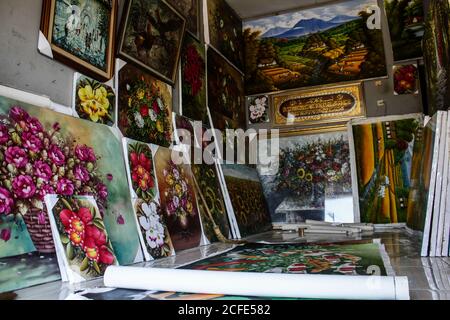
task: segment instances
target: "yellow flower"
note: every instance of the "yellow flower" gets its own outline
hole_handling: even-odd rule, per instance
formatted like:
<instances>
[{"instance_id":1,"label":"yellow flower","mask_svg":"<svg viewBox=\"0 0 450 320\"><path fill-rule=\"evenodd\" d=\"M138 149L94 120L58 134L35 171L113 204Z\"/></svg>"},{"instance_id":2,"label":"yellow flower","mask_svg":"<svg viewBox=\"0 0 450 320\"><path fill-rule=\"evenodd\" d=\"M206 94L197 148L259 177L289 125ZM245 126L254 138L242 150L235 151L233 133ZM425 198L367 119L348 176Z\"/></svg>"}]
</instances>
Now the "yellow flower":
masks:
<instances>
[{"instance_id":1,"label":"yellow flower","mask_svg":"<svg viewBox=\"0 0 450 320\"><path fill-rule=\"evenodd\" d=\"M109 92L103 87L98 88L94 91L90 85L88 85L83 88L79 89L78 94L81 101L81 106L83 110L89 117L93 122L98 122L100 118L105 116L108 114L108 110L110 106L110 103L107 97Z\"/></svg>"},{"instance_id":2,"label":"yellow flower","mask_svg":"<svg viewBox=\"0 0 450 320\"><path fill-rule=\"evenodd\" d=\"M188 213L192 213L193 211L193 206L192 202L188 201L186 207L186 209Z\"/></svg>"},{"instance_id":3,"label":"yellow flower","mask_svg":"<svg viewBox=\"0 0 450 320\"><path fill-rule=\"evenodd\" d=\"M160 133L164 132L164 128L163 124L159 119L156 124L156 127L159 133Z\"/></svg>"},{"instance_id":4,"label":"yellow flower","mask_svg":"<svg viewBox=\"0 0 450 320\"><path fill-rule=\"evenodd\" d=\"M143 100L145 96L145 91L143 89L139 89L137 92L137 96L139 100Z\"/></svg>"},{"instance_id":5,"label":"yellow flower","mask_svg":"<svg viewBox=\"0 0 450 320\"><path fill-rule=\"evenodd\" d=\"M302 169L298 169L297 174L300 179L304 179L306 174L305 170L301 168Z\"/></svg>"},{"instance_id":6,"label":"yellow flower","mask_svg":"<svg viewBox=\"0 0 450 320\"><path fill-rule=\"evenodd\" d=\"M174 183L175 182L173 177L172 175L168 175L166 178L166 181L169 186L172 186Z\"/></svg>"},{"instance_id":7,"label":"yellow flower","mask_svg":"<svg viewBox=\"0 0 450 320\"><path fill-rule=\"evenodd\" d=\"M180 184L176 184L175 186L175 190L177 195L181 196L183 192L183 189L181 185Z\"/></svg>"}]
</instances>

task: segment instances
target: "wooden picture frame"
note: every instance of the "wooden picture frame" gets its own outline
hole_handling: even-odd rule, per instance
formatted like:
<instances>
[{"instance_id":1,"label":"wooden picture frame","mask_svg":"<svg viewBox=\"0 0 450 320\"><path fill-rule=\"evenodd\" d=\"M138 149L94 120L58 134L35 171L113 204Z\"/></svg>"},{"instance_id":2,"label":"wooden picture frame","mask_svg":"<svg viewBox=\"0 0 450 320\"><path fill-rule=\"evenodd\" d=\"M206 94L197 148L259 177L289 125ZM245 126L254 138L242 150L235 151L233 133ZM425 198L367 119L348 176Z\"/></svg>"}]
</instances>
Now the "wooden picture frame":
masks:
<instances>
[{"instance_id":1,"label":"wooden picture frame","mask_svg":"<svg viewBox=\"0 0 450 320\"><path fill-rule=\"evenodd\" d=\"M82 10L79 6L71 5L73 12L69 15L69 4L63 0L43 0L43 5L40 28L47 40L51 48L53 57L57 60L78 71L99 81L108 81L113 77L114 73L115 35L118 7L118 0L84 0ZM108 37L105 39L102 32L94 33L98 30L98 25L104 22L93 19L91 13L84 10L93 10L97 9L84 5L89 3L94 3L107 6L109 10L109 21L103 26L107 31ZM83 41L89 47L89 52L84 51L80 51L80 48L74 48L72 52L69 50L70 45L67 40L68 35L72 34L72 41ZM65 24L57 23L57 11L62 12L58 6L59 4L67 6L65 13L67 15ZM88 31L89 26L87 24L98 23L94 26L90 25L92 32ZM64 35L56 39L55 34ZM88 56L94 52L89 59Z\"/></svg>"},{"instance_id":2,"label":"wooden picture frame","mask_svg":"<svg viewBox=\"0 0 450 320\"><path fill-rule=\"evenodd\" d=\"M165 1L161 0L127 0L124 7L121 21L117 51L118 57L139 67L154 75L170 85L174 86L176 81L182 45L186 28L186 20L181 14ZM173 45L166 38L166 33L176 31L177 35ZM137 16L141 18L141 20L135 19L129 19L133 8L139 12ZM160 48L161 52L151 53L156 42ZM157 6L155 12L150 11L149 6ZM155 36L152 32L153 28L157 30L159 35ZM128 48L126 47L127 37L134 37L133 41L128 38ZM161 31L163 27L168 29L165 33ZM142 24L142 18L148 20ZM140 6L138 11L134 6ZM169 16L165 21L164 15ZM147 13L142 12L147 9ZM159 53L160 58L156 57ZM129 26L133 23L135 26ZM131 31L131 27L135 29Z\"/></svg>"}]
</instances>

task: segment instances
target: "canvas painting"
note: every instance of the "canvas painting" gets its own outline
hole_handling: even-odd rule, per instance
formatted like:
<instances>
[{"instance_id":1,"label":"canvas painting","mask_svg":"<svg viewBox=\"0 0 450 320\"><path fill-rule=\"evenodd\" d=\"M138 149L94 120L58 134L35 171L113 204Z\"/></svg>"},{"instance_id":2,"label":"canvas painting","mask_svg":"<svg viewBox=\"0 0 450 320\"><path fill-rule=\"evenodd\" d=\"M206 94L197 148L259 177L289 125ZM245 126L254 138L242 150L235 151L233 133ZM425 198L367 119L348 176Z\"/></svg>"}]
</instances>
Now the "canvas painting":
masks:
<instances>
[{"instance_id":1,"label":"canvas painting","mask_svg":"<svg viewBox=\"0 0 450 320\"><path fill-rule=\"evenodd\" d=\"M278 15L244 22L244 37L246 57L245 63L246 69L246 89L248 95L348 81L353 81L387 76L387 71L382 29L368 29L368 21L372 13L368 13L368 9L373 6L377 6L377 0L350 0Z\"/></svg>"},{"instance_id":2,"label":"canvas painting","mask_svg":"<svg viewBox=\"0 0 450 320\"><path fill-rule=\"evenodd\" d=\"M421 115L408 115L400 117L389 117L350 123L353 138L354 158L354 181L358 181L353 188L355 199L359 199L359 215L362 222L381 224L398 223L403 223L407 221L408 199L411 183L411 171L414 141L418 129L422 124Z\"/></svg>"},{"instance_id":3,"label":"canvas painting","mask_svg":"<svg viewBox=\"0 0 450 320\"><path fill-rule=\"evenodd\" d=\"M250 125L255 124L267 123L270 122L269 114L270 110L269 111L270 96L266 95L247 97L246 101L247 105L247 109L249 122Z\"/></svg>"},{"instance_id":4,"label":"canvas painting","mask_svg":"<svg viewBox=\"0 0 450 320\"><path fill-rule=\"evenodd\" d=\"M210 48L207 53L208 57L208 105L210 109L213 124L214 128L221 130L232 129L245 128L245 115L244 86L243 79L240 73L235 69L217 52Z\"/></svg>"},{"instance_id":5,"label":"canvas painting","mask_svg":"<svg viewBox=\"0 0 450 320\"><path fill-rule=\"evenodd\" d=\"M225 0L208 0L207 2L209 34L209 44L215 48L231 62L236 67L242 71L244 64L244 56L243 58L244 47L242 33L242 21L236 13L228 4Z\"/></svg>"},{"instance_id":6,"label":"canvas painting","mask_svg":"<svg viewBox=\"0 0 450 320\"><path fill-rule=\"evenodd\" d=\"M82 120L7 98L0 97L0 142L4 174L1 182L2 199L0 208L3 215L12 216L16 222L23 218L34 245L39 252L54 252L54 248L50 226L43 200L46 194L59 194L64 196L81 195L89 195L94 196L111 239L118 261L122 264L130 264L141 260L142 256L132 212L121 145L113 128ZM22 237L25 242L27 237Z\"/></svg>"},{"instance_id":7,"label":"canvas painting","mask_svg":"<svg viewBox=\"0 0 450 320\"><path fill-rule=\"evenodd\" d=\"M117 0L77 0L73 1L59 0L44 0L43 5L42 25L41 28L52 47L53 55L69 65L81 70L86 74L104 81L108 80L113 76L114 60L114 44L117 8Z\"/></svg>"},{"instance_id":8,"label":"canvas painting","mask_svg":"<svg viewBox=\"0 0 450 320\"><path fill-rule=\"evenodd\" d=\"M124 136L141 142L150 143L167 147L171 145L172 141L172 88L168 85L130 64L127 64L118 71L117 81L119 98L118 113L118 126Z\"/></svg>"},{"instance_id":9,"label":"canvas painting","mask_svg":"<svg viewBox=\"0 0 450 320\"><path fill-rule=\"evenodd\" d=\"M179 14L162 0L128 0L124 8L118 51L119 57L129 62L133 63L150 72L169 84L174 84L178 68L178 63L184 34L185 30L186 20Z\"/></svg>"},{"instance_id":10,"label":"canvas painting","mask_svg":"<svg viewBox=\"0 0 450 320\"><path fill-rule=\"evenodd\" d=\"M222 168L225 180L226 188L229 195L234 213L241 236L245 237L271 230L271 221L270 214L267 209L267 205L264 198L263 189L256 170L244 165L230 164L223 164Z\"/></svg>"},{"instance_id":11,"label":"canvas painting","mask_svg":"<svg viewBox=\"0 0 450 320\"><path fill-rule=\"evenodd\" d=\"M350 151L348 135L344 130L335 132L292 136L283 136L279 139L280 157L270 154L270 140L260 140L259 145L261 149L269 151L264 156L260 156L260 162L267 165L259 165L260 178L273 222L293 224L304 222L306 219L322 221L346 223L354 222L350 158Z\"/></svg>"},{"instance_id":12,"label":"canvas painting","mask_svg":"<svg viewBox=\"0 0 450 320\"><path fill-rule=\"evenodd\" d=\"M230 227L226 208L222 192L218 174L215 164L209 165L204 163L202 164L193 164L192 167L193 174L200 189L196 189L198 197L199 207L202 221L203 231L207 239L212 243L227 240L230 236Z\"/></svg>"},{"instance_id":13,"label":"canvas painting","mask_svg":"<svg viewBox=\"0 0 450 320\"><path fill-rule=\"evenodd\" d=\"M359 242L350 243L340 243L284 244L249 244L238 246L232 250L194 263L181 268L183 269L238 272L278 273L299 274L342 275L370 275L373 266L377 266L380 271L380 276L387 274L380 248L380 244L366 241Z\"/></svg>"},{"instance_id":14,"label":"canvas painting","mask_svg":"<svg viewBox=\"0 0 450 320\"><path fill-rule=\"evenodd\" d=\"M405 65L397 65L393 66L394 84L394 95L398 95L411 94L417 95L419 92L420 79L419 78L419 72L418 68L416 64L409 64Z\"/></svg>"},{"instance_id":15,"label":"canvas painting","mask_svg":"<svg viewBox=\"0 0 450 320\"><path fill-rule=\"evenodd\" d=\"M200 24L201 20L200 18L201 0L167 0L167 2L179 12L186 20L186 29L198 38L200 37L201 29Z\"/></svg>"},{"instance_id":16,"label":"canvas painting","mask_svg":"<svg viewBox=\"0 0 450 320\"><path fill-rule=\"evenodd\" d=\"M144 254L147 261L167 257L172 255L174 251L163 213L159 201L159 196L153 160L153 153L149 145L124 138L123 143L127 161L127 170L134 210Z\"/></svg>"},{"instance_id":17,"label":"canvas painting","mask_svg":"<svg viewBox=\"0 0 450 320\"><path fill-rule=\"evenodd\" d=\"M206 55L205 46L200 42L188 34L186 34L181 55L181 78L182 100L182 114L187 117L197 121L208 122L206 104L207 96L207 92L206 88L207 84L206 73Z\"/></svg>"},{"instance_id":18,"label":"canvas painting","mask_svg":"<svg viewBox=\"0 0 450 320\"><path fill-rule=\"evenodd\" d=\"M166 220L173 246L176 251L198 247L201 242L202 234L201 225L192 173L190 166L184 164L178 165L172 161L172 150L160 146L155 153L154 158L155 169L163 214Z\"/></svg>"},{"instance_id":19,"label":"canvas painting","mask_svg":"<svg viewBox=\"0 0 450 320\"><path fill-rule=\"evenodd\" d=\"M88 77L83 76L80 74L76 73L74 81L73 104L73 109L80 118L91 121L95 123L104 124L110 126L114 126L116 119L115 113L116 100L116 96L112 87Z\"/></svg>"},{"instance_id":20,"label":"canvas painting","mask_svg":"<svg viewBox=\"0 0 450 320\"><path fill-rule=\"evenodd\" d=\"M174 136L176 144L181 144L193 147L197 147L195 136L195 131L194 126L192 120L186 117L173 113L174 121L174 127L175 131Z\"/></svg>"},{"instance_id":21,"label":"canvas painting","mask_svg":"<svg viewBox=\"0 0 450 320\"><path fill-rule=\"evenodd\" d=\"M389 26L389 29L394 56L394 61L408 60L422 57L422 40L424 32L424 7L423 0L385 0L384 4Z\"/></svg>"},{"instance_id":22,"label":"canvas painting","mask_svg":"<svg viewBox=\"0 0 450 320\"><path fill-rule=\"evenodd\" d=\"M60 262L61 273L66 273L68 281L72 283L77 283L97 278L103 276L107 267L118 263L100 211L93 197L84 196L68 197L52 195L47 195L45 199L53 232L53 236L57 250L58 259Z\"/></svg>"}]
</instances>

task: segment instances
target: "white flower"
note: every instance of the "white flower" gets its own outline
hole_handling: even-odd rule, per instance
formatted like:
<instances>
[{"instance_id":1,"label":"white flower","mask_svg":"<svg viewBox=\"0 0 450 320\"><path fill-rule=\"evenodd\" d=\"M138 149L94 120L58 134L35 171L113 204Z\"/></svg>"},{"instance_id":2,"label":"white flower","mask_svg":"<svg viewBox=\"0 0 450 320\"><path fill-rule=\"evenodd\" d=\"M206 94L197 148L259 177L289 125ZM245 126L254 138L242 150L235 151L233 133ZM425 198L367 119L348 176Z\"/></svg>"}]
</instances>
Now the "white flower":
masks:
<instances>
[{"instance_id":1,"label":"white flower","mask_svg":"<svg viewBox=\"0 0 450 320\"><path fill-rule=\"evenodd\" d=\"M158 233L157 236L156 241L156 245L160 247L162 247L164 245L165 241L165 237L164 233Z\"/></svg>"},{"instance_id":2,"label":"white flower","mask_svg":"<svg viewBox=\"0 0 450 320\"><path fill-rule=\"evenodd\" d=\"M160 218L157 212L157 205L154 203L147 204L145 202L141 207L145 215L144 215L139 218L139 222L141 226L145 231L145 239L150 248L154 249L163 245L164 245L165 231L164 226L160 223Z\"/></svg>"},{"instance_id":3,"label":"white flower","mask_svg":"<svg viewBox=\"0 0 450 320\"><path fill-rule=\"evenodd\" d=\"M160 98L157 98L157 102L158 106L160 109L160 110L164 110L165 108L165 106Z\"/></svg>"},{"instance_id":4,"label":"white flower","mask_svg":"<svg viewBox=\"0 0 450 320\"><path fill-rule=\"evenodd\" d=\"M224 23L223 19L220 19L220 28L223 28L224 27Z\"/></svg>"},{"instance_id":5,"label":"white flower","mask_svg":"<svg viewBox=\"0 0 450 320\"><path fill-rule=\"evenodd\" d=\"M131 90L131 86L128 84L126 84L126 88L128 92L129 91Z\"/></svg>"},{"instance_id":6,"label":"white flower","mask_svg":"<svg viewBox=\"0 0 450 320\"><path fill-rule=\"evenodd\" d=\"M173 172L174 177L177 181L180 177L180 175L178 170L176 169L174 169Z\"/></svg>"},{"instance_id":7,"label":"white flower","mask_svg":"<svg viewBox=\"0 0 450 320\"><path fill-rule=\"evenodd\" d=\"M150 110L149 113L149 114L151 121L155 121L157 120L157 116L154 110Z\"/></svg>"},{"instance_id":8,"label":"white flower","mask_svg":"<svg viewBox=\"0 0 450 320\"><path fill-rule=\"evenodd\" d=\"M145 124L144 120L139 112L136 112L134 115L136 123L138 127L138 128L142 129L143 128Z\"/></svg>"},{"instance_id":9,"label":"white flower","mask_svg":"<svg viewBox=\"0 0 450 320\"><path fill-rule=\"evenodd\" d=\"M176 195L173 199L173 203L175 207L178 207L180 203L180 201L178 197Z\"/></svg>"}]
</instances>

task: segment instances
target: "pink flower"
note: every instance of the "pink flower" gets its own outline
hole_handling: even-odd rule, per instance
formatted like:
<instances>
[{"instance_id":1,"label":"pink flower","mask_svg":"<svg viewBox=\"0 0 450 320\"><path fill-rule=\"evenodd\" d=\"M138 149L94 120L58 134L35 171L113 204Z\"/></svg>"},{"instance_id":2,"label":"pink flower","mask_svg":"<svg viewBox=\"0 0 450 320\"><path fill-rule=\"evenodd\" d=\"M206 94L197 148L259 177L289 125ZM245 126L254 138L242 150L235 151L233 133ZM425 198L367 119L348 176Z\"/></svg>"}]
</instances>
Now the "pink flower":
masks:
<instances>
[{"instance_id":1,"label":"pink flower","mask_svg":"<svg viewBox=\"0 0 450 320\"><path fill-rule=\"evenodd\" d=\"M55 194L54 188L50 185L43 185L37 192L38 195L40 200L43 200L46 195L49 194Z\"/></svg>"},{"instance_id":2,"label":"pink flower","mask_svg":"<svg viewBox=\"0 0 450 320\"><path fill-rule=\"evenodd\" d=\"M74 191L74 187L73 183L69 179L63 178L62 178L58 180L57 187L57 193L60 195L69 196L73 195Z\"/></svg>"},{"instance_id":3,"label":"pink flower","mask_svg":"<svg viewBox=\"0 0 450 320\"><path fill-rule=\"evenodd\" d=\"M82 182L87 182L90 180L90 176L89 173L86 168L85 168L81 165L76 165L74 169L74 174L76 179L81 181Z\"/></svg>"},{"instance_id":4,"label":"pink flower","mask_svg":"<svg viewBox=\"0 0 450 320\"><path fill-rule=\"evenodd\" d=\"M90 162L94 162L97 160L93 149L85 145L79 146L81 145L77 145L75 148L75 154L80 161Z\"/></svg>"},{"instance_id":5,"label":"pink flower","mask_svg":"<svg viewBox=\"0 0 450 320\"><path fill-rule=\"evenodd\" d=\"M0 144L4 144L7 143L10 137L9 135L8 128L6 126L2 125L0 125Z\"/></svg>"},{"instance_id":6,"label":"pink flower","mask_svg":"<svg viewBox=\"0 0 450 320\"><path fill-rule=\"evenodd\" d=\"M29 132L24 132L22 135L22 146L32 152L37 153L41 151L43 147L43 144L41 140L35 135Z\"/></svg>"},{"instance_id":7,"label":"pink flower","mask_svg":"<svg viewBox=\"0 0 450 320\"><path fill-rule=\"evenodd\" d=\"M0 187L0 214L7 214L11 213L12 207L13 209L14 202L9 191L5 189Z\"/></svg>"},{"instance_id":8,"label":"pink flower","mask_svg":"<svg viewBox=\"0 0 450 320\"><path fill-rule=\"evenodd\" d=\"M9 228L7 229L5 229L1 230L0 235L0 239L6 242L10 240L11 236L11 229Z\"/></svg>"},{"instance_id":9,"label":"pink flower","mask_svg":"<svg viewBox=\"0 0 450 320\"><path fill-rule=\"evenodd\" d=\"M43 225L46 224L46 218L45 213L41 211L38 215L37 217L38 219L38 223L39 225Z\"/></svg>"},{"instance_id":10,"label":"pink flower","mask_svg":"<svg viewBox=\"0 0 450 320\"><path fill-rule=\"evenodd\" d=\"M33 166L34 168L34 172L37 177L42 179L45 181L49 181L52 176L52 171L49 165L46 163L42 161L36 161Z\"/></svg>"},{"instance_id":11,"label":"pink flower","mask_svg":"<svg viewBox=\"0 0 450 320\"><path fill-rule=\"evenodd\" d=\"M34 196L36 192L36 187L34 183L32 178L29 176L24 175L20 175L14 179L12 184L14 192L18 197L24 199L28 199Z\"/></svg>"},{"instance_id":12,"label":"pink flower","mask_svg":"<svg viewBox=\"0 0 450 320\"><path fill-rule=\"evenodd\" d=\"M10 147L6 150L5 154L6 160L9 164L14 164L17 168L21 168L25 167L28 163L29 161L26 152L22 149L16 146L12 147Z\"/></svg>"},{"instance_id":13,"label":"pink flower","mask_svg":"<svg viewBox=\"0 0 450 320\"><path fill-rule=\"evenodd\" d=\"M36 134L37 133L43 132L43 127L39 120L36 118L32 118L28 120L27 123L29 131Z\"/></svg>"},{"instance_id":14,"label":"pink flower","mask_svg":"<svg viewBox=\"0 0 450 320\"><path fill-rule=\"evenodd\" d=\"M113 175L111 174L107 174L107 176L106 176L108 181L111 181L109 182L113 181Z\"/></svg>"},{"instance_id":15,"label":"pink flower","mask_svg":"<svg viewBox=\"0 0 450 320\"><path fill-rule=\"evenodd\" d=\"M100 183L99 185L98 183L97 189L98 195L100 199L105 200L106 200L108 196L108 192L107 188L104 184Z\"/></svg>"},{"instance_id":16,"label":"pink flower","mask_svg":"<svg viewBox=\"0 0 450 320\"><path fill-rule=\"evenodd\" d=\"M9 117L16 122L24 121L28 121L30 118L29 114L23 109L19 106L15 106L11 108L9 113Z\"/></svg>"},{"instance_id":17,"label":"pink flower","mask_svg":"<svg viewBox=\"0 0 450 320\"><path fill-rule=\"evenodd\" d=\"M63 153L59 147L53 144L53 145L50 146L48 153L48 155L50 159L54 164L59 165L64 165L65 163L65 157Z\"/></svg>"}]
</instances>

